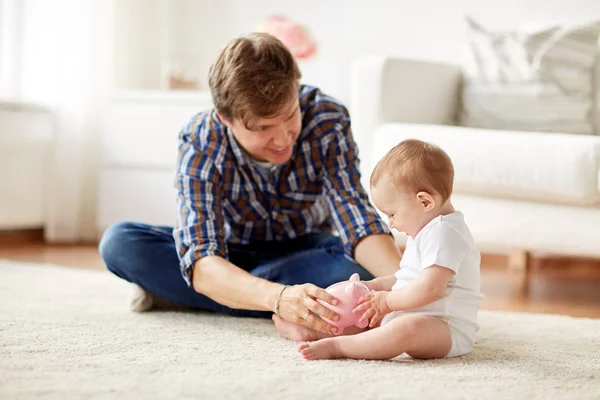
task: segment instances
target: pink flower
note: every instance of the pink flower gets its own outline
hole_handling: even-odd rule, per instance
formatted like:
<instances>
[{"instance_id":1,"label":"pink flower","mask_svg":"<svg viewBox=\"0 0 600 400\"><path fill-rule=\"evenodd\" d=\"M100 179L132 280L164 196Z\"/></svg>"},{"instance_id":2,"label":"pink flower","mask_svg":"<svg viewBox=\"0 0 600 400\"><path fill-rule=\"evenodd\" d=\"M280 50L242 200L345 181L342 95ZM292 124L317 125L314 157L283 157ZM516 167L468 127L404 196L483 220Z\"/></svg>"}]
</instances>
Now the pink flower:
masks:
<instances>
[{"instance_id":1,"label":"pink flower","mask_svg":"<svg viewBox=\"0 0 600 400\"><path fill-rule=\"evenodd\" d=\"M259 32L269 33L277 38L290 50L294 57L300 60L306 60L314 56L316 52L316 45L306 28L282 16L271 16L255 30Z\"/></svg>"}]
</instances>

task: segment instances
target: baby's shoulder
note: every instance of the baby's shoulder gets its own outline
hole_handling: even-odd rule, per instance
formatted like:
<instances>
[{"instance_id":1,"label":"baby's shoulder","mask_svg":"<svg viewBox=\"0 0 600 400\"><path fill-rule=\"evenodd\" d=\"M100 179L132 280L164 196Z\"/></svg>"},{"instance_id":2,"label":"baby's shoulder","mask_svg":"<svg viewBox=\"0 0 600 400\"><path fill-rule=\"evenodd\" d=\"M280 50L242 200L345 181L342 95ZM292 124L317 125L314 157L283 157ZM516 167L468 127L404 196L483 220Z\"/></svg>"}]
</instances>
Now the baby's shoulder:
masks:
<instances>
[{"instance_id":1,"label":"baby's shoulder","mask_svg":"<svg viewBox=\"0 0 600 400\"><path fill-rule=\"evenodd\" d=\"M437 243L440 245L451 243L455 245L474 247L474 241L470 231L464 219L464 216L459 212L454 212L447 215L441 215L432 220L422 231L419 240L420 243Z\"/></svg>"}]
</instances>

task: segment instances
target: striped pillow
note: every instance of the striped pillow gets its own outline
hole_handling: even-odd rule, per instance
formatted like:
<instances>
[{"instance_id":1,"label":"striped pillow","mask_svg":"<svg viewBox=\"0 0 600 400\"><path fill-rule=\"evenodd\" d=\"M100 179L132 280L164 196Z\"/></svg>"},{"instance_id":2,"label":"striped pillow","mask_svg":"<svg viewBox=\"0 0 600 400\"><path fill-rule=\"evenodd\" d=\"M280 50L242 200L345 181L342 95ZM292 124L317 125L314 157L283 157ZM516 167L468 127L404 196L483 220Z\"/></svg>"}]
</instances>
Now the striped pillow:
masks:
<instances>
[{"instance_id":1,"label":"striped pillow","mask_svg":"<svg viewBox=\"0 0 600 400\"><path fill-rule=\"evenodd\" d=\"M470 59L466 69L466 81L463 89L459 121L461 125L474 127L515 130L559 132L586 134L600 134L600 50L599 46L600 30L600 21L574 26L556 26L533 32L518 31L510 32L488 32L472 19L467 17L470 49Z\"/></svg>"}]
</instances>

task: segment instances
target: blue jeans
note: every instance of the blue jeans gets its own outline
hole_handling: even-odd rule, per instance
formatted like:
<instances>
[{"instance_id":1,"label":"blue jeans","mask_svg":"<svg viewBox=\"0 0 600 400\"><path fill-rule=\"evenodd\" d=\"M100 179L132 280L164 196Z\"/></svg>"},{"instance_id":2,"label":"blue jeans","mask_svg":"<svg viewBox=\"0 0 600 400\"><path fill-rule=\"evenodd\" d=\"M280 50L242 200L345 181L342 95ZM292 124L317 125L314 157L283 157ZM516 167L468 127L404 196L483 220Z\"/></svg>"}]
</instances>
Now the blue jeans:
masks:
<instances>
[{"instance_id":1,"label":"blue jeans","mask_svg":"<svg viewBox=\"0 0 600 400\"><path fill-rule=\"evenodd\" d=\"M225 314L247 317L270 317L270 312L235 309L228 308L197 292L186 283L182 276L171 227L149 225L130 222L120 222L110 227L105 231L99 246L100 253L109 271L127 281L137 284L145 290L179 305ZM372 275L362 267L345 256L341 239L328 233L307 234L299 238L276 242L254 242L248 245L228 244L230 262L256 276L271 281L289 285L312 283L323 288L340 281L346 280L354 273L358 273L363 280L373 279Z\"/></svg>"}]
</instances>

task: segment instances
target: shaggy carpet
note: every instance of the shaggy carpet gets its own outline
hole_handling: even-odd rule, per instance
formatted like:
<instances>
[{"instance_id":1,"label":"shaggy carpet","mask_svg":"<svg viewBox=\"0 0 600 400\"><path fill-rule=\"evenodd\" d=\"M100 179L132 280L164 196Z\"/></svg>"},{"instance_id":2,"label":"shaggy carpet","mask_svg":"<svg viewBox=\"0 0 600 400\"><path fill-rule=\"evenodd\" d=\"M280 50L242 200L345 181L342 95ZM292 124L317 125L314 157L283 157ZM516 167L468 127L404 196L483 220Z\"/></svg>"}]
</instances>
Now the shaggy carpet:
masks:
<instances>
[{"instance_id":1,"label":"shaggy carpet","mask_svg":"<svg viewBox=\"0 0 600 400\"><path fill-rule=\"evenodd\" d=\"M130 287L107 272L0 261L0 399L268 399L443 399L480 398L491 399L600 399L600 320L547 315L494 312L481 312L478 341L472 354L462 358L424 361L401 357L385 362L344 360L307 362L296 353L296 344L279 338L271 321L223 317L200 312L152 312L136 314L129 311L127 305Z\"/></svg>"}]
</instances>

